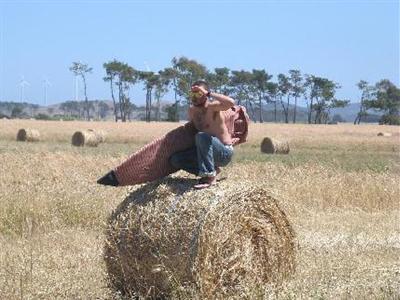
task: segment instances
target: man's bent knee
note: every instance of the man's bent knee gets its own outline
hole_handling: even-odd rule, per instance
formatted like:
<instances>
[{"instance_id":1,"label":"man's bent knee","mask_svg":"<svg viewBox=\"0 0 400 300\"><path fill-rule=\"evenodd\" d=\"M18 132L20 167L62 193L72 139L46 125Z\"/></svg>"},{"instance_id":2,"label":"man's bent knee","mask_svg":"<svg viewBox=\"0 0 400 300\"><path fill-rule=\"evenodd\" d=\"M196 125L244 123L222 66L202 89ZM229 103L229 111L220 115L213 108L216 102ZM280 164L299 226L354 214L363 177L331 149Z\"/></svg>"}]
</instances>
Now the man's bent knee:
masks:
<instances>
[{"instance_id":1,"label":"man's bent knee","mask_svg":"<svg viewBox=\"0 0 400 300\"><path fill-rule=\"evenodd\" d=\"M174 154L169 157L169 160L170 166L171 164L174 168L179 169L181 168L179 161L179 157L177 153Z\"/></svg>"},{"instance_id":2,"label":"man's bent knee","mask_svg":"<svg viewBox=\"0 0 400 300\"><path fill-rule=\"evenodd\" d=\"M195 140L197 145L198 144L205 141L210 141L212 137L211 135L205 132L199 132L195 135Z\"/></svg>"}]
</instances>

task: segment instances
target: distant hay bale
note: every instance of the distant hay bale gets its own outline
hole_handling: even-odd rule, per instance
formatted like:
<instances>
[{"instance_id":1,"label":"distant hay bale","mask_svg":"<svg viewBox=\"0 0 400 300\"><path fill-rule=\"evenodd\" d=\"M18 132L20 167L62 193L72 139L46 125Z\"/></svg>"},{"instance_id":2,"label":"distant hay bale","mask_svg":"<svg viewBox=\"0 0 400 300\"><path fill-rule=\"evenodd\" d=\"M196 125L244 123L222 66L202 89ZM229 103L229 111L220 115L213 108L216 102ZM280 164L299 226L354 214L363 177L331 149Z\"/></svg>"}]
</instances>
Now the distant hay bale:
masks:
<instances>
[{"instance_id":1,"label":"distant hay bale","mask_svg":"<svg viewBox=\"0 0 400 300\"><path fill-rule=\"evenodd\" d=\"M280 209L276 200L264 189L245 182L241 183L225 181L219 183L217 187L198 191L192 189L193 181L188 179L168 178L157 182L148 184L130 193L109 219L104 255L110 287L125 296L146 298L167 297L186 288L193 289L200 295L200 299L213 299L245 294L251 290L269 283L279 283L295 270L294 232L284 212Z\"/></svg>"},{"instance_id":2,"label":"distant hay bale","mask_svg":"<svg viewBox=\"0 0 400 300\"><path fill-rule=\"evenodd\" d=\"M29 128L27 129L20 129L17 134L17 141L38 142L39 140L40 142L40 134L38 130L34 129L29 129Z\"/></svg>"},{"instance_id":3,"label":"distant hay bale","mask_svg":"<svg viewBox=\"0 0 400 300\"><path fill-rule=\"evenodd\" d=\"M75 146L85 146L96 147L100 144L101 140L97 134L92 130L86 130L82 131L78 131L73 134L72 139L72 145Z\"/></svg>"},{"instance_id":4,"label":"distant hay bale","mask_svg":"<svg viewBox=\"0 0 400 300\"><path fill-rule=\"evenodd\" d=\"M106 131L102 130L96 130L94 131L98 138L100 142L100 143L104 143L106 141L106 137L107 135Z\"/></svg>"},{"instance_id":5,"label":"distant hay bale","mask_svg":"<svg viewBox=\"0 0 400 300\"><path fill-rule=\"evenodd\" d=\"M376 135L379 136L389 137L393 135L390 133L384 132L380 132Z\"/></svg>"},{"instance_id":6,"label":"distant hay bale","mask_svg":"<svg viewBox=\"0 0 400 300\"><path fill-rule=\"evenodd\" d=\"M265 138L264 138L261 144L261 152L271 154L288 154L290 150L289 143L286 141L281 141L271 138L267 137Z\"/></svg>"}]
</instances>

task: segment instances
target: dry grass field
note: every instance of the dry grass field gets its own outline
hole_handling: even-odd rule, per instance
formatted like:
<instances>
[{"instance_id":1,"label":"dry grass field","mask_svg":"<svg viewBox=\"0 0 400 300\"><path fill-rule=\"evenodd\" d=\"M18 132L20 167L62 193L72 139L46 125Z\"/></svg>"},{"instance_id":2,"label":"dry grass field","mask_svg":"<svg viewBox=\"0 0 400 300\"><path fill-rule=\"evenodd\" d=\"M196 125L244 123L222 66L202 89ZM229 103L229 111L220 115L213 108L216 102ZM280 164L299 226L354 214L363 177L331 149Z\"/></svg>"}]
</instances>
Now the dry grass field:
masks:
<instances>
[{"instance_id":1,"label":"dry grass field","mask_svg":"<svg viewBox=\"0 0 400 300\"><path fill-rule=\"evenodd\" d=\"M252 124L248 143L237 147L233 163L222 171L231 183L246 178L271 190L286 213L296 232L298 252L296 273L281 286L264 286L263 291L248 295L249 299L400 299L400 128L388 126ZM103 259L104 231L107 218L124 198L128 188L103 187L96 184L97 178L119 163L145 143L177 126L173 123L151 123L67 122L0 120L0 299L109 299L115 296L107 287L105 267ZM95 148L71 146L71 136L76 130L90 129L104 130L108 133L106 142ZM269 155L260 153L260 142L267 136L289 141L291 149L290 155ZM16 135L19 128L34 128L40 131L41 141L36 143L16 142ZM377 137L377 132L391 132L392 136ZM196 297L195 292L189 292L182 298ZM178 176L187 176L181 171Z\"/></svg>"}]
</instances>

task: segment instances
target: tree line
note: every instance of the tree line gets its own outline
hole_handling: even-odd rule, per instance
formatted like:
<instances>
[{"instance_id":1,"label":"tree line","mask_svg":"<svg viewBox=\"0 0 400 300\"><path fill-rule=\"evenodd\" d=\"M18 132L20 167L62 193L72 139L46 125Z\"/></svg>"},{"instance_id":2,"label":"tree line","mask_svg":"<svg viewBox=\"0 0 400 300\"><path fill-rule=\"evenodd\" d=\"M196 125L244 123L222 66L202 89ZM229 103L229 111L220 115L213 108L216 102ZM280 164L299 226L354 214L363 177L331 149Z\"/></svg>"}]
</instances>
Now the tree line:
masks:
<instances>
[{"instance_id":1,"label":"tree line","mask_svg":"<svg viewBox=\"0 0 400 300\"><path fill-rule=\"evenodd\" d=\"M242 70L232 70L226 67L222 67L209 70L202 64L195 60L184 57L176 57L171 60L171 65L157 72L138 70L126 63L115 59L103 64L105 75L103 79L109 86L110 94L113 104L113 112L114 120L125 122L130 119L133 110L137 109L130 91L133 86L141 84L146 92L145 111L145 121L153 120L161 121L161 100L171 91L175 102L166 109L169 121L179 121L179 108L189 104L189 97L188 93L193 82L200 79L205 79L213 91L228 95L235 99L237 104L245 106L253 121L263 122L263 114L267 103L269 109L273 108L274 122L278 121L278 114L282 114L284 122L297 123L297 112L300 100L306 104L307 114L307 122L311 124L326 124L330 119L330 111L335 108L348 106L349 100L336 98L336 92L341 86L330 79L310 74L302 74L300 70L289 70L287 74L279 74L275 77L264 69ZM400 124L400 89L387 79L383 79L373 85L363 80L357 83L360 93L360 109L353 123L358 124L367 118L370 109L383 112L380 123L385 124ZM81 78L84 88L85 102L69 101L62 104L60 108L65 112L74 112L81 117L90 119L90 111L94 109L94 102L87 99L87 76L94 70L86 64L81 62L73 62L70 71ZM103 116L108 112L107 104L96 105L98 116Z\"/></svg>"},{"instance_id":2,"label":"tree line","mask_svg":"<svg viewBox=\"0 0 400 300\"><path fill-rule=\"evenodd\" d=\"M241 70L231 70L226 67L216 68L211 72L202 64L194 60L183 57L171 59L171 66L157 72L137 70L125 63L115 60L103 64L106 74L104 81L109 82L111 98L114 104L114 115L116 122L118 119L125 121L133 100L129 96L129 90L134 84L142 83L146 92L146 122L151 120L152 107L155 107L155 120L160 120L160 102L162 98L168 91L172 91L174 96L174 103L171 108L175 111L172 120L179 121L178 109L182 104L186 105L190 102L188 93L193 82L200 79L205 79L209 84L211 89L216 92L228 95L235 99L239 105L245 105L253 121L263 122L263 105L270 103L274 105L274 118L277 122L278 107L281 109L286 123L292 122L296 124L296 115L299 98L306 99L309 123L327 123L329 119L329 111L333 108L346 106L350 100L340 100L335 97L335 93L340 86L336 83L328 79L312 75L302 75L299 70L290 70L288 74L278 74L276 83L272 81L273 75L268 74L265 69L255 69L251 71ZM289 120L289 107L293 107L293 119Z\"/></svg>"}]
</instances>

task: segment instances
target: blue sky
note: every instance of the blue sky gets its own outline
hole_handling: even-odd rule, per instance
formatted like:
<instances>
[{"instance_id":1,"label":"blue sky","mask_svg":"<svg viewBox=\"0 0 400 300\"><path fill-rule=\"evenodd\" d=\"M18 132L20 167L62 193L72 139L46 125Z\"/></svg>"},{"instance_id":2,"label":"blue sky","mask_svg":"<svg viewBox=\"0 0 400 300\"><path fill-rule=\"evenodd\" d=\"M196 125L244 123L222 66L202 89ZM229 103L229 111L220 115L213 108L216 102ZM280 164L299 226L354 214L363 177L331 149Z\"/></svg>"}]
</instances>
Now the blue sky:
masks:
<instances>
[{"instance_id":1,"label":"blue sky","mask_svg":"<svg viewBox=\"0 0 400 300\"><path fill-rule=\"evenodd\" d=\"M204 64L207 68L226 67L235 70L264 69L275 77L280 73L287 73L291 69L299 69L304 74L312 74L329 78L342 85L337 97L358 101L359 93L355 84L361 79L374 83L385 77L399 86L399 1L347 1L343 0L297 1L238 1L189 1L133 1L8 1L0 0L0 101L20 101L20 91L18 84L22 75L30 84L25 91L26 100L33 103L44 104L43 78L47 78L52 84L48 91L48 104L56 103L74 98L73 74L68 69L73 61L87 62L94 70L88 77L88 95L90 99L110 99L109 86L103 81L104 71L102 64L114 58L125 62L137 69L157 71L169 66L173 56L185 56ZM132 90L131 96L136 105L144 102L145 94L139 86Z\"/></svg>"}]
</instances>

